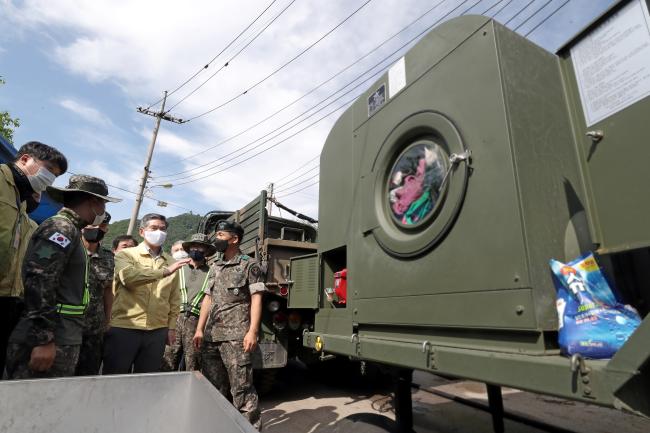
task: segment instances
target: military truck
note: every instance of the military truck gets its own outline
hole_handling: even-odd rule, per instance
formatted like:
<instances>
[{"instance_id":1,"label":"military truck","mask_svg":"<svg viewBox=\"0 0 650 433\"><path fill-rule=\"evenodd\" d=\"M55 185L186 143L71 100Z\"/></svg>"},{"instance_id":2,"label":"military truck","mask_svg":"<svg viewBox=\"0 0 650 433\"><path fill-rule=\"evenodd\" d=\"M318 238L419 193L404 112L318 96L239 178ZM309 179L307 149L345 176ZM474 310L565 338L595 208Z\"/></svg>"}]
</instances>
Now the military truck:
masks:
<instances>
[{"instance_id":1,"label":"military truck","mask_svg":"<svg viewBox=\"0 0 650 433\"><path fill-rule=\"evenodd\" d=\"M242 252L252 257L259 262L266 275L265 282L267 290L263 296L263 310L259 346L253 357L253 365L256 370L255 379L258 392L263 393L268 392L274 383L277 370L285 366L290 358L301 358L307 361L311 360L313 351L302 346L302 332L313 325L314 309L287 308L287 302L289 291L289 270L290 258L316 252L317 229L308 222L301 222L270 215L267 209L271 202L266 191L261 191L260 195L236 212L218 211L208 212L200 221L197 231L210 236L214 235L217 223L222 220L236 221L244 227L244 234L241 246ZM314 222L308 216L298 215Z\"/></svg>"},{"instance_id":2,"label":"military truck","mask_svg":"<svg viewBox=\"0 0 650 433\"><path fill-rule=\"evenodd\" d=\"M397 390L397 422L410 430L410 372L414 369L487 383L496 430L503 430L501 385L650 415L650 320L647 316L650 297L650 205L648 198L650 147L644 130L650 114L650 84L648 6L645 0L618 2L553 55L486 16L462 16L433 29L339 117L328 136L320 157L319 237L317 252L291 259L288 309L314 309L314 329L304 329L303 344L319 353L337 355L396 367L402 379ZM568 261L591 249L627 302L636 307L646 319L610 361L560 356L554 286L548 263L551 258ZM346 303L333 303L329 298L344 271L347 284Z\"/></svg>"}]
</instances>

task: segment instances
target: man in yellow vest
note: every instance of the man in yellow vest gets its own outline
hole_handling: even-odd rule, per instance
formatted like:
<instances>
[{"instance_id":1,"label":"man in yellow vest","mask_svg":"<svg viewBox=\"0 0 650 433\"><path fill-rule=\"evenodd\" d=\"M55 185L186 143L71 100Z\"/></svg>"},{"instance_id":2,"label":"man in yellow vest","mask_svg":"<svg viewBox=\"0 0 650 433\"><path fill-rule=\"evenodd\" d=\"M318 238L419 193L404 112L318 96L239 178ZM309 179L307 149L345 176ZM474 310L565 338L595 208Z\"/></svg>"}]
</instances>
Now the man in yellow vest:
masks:
<instances>
[{"instance_id":1,"label":"man in yellow vest","mask_svg":"<svg viewBox=\"0 0 650 433\"><path fill-rule=\"evenodd\" d=\"M120 200L108 196L108 190L103 180L91 176L73 175L66 188L47 187L48 194L55 200L63 203L64 207L55 215L43 222L33 234L25 254L22 272L24 291L25 310L9 339L6 366L7 374L10 379L22 379L69 376L74 375L78 359L84 325L84 316L89 298L89 262L81 238L81 229L88 225L99 225L105 218L105 205L107 201L116 202Z\"/></svg>"},{"instance_id":2,"label":"man in yellow vest","mask_svg":"<svg viewBox=\"0 0 650 433\"><path fill-rule=\"evenodd\" d=\"M36 223L28 218L28 213L38 206L41 194L47 186L51 185L56 177L67 171L67 161L64 155L53 147L37 142L28 142L20 148L14 161L8 164L0 164L0 378L4 370L8 339L19 319L22 307L23 286L20 272L24 255L32 233L36 228Z\"/></svg>"}]
</instances>

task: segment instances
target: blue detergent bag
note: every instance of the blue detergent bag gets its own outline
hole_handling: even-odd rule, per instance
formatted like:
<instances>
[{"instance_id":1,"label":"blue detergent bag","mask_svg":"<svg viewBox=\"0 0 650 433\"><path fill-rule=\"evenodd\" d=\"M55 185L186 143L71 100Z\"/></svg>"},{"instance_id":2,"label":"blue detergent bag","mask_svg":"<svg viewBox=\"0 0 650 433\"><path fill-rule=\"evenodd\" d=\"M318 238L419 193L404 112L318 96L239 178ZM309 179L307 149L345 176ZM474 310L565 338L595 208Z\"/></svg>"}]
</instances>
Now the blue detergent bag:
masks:
<instances>
[{"instance_id":1,"label":"blue detergent bag","mask_svg":"<svg viewBox=\"0 0 650 433\"><path fill-rule=\"evenodd\" d=\"M567 264L551 259L550 265L553 272L557 293L556 305L559 319L559 343L562 355L580 354L586 357L596 359L611 358L641 323L641 318L631 306L620 303L606 280L593 255L590 253Z\"/></svg>"}]
</instances>

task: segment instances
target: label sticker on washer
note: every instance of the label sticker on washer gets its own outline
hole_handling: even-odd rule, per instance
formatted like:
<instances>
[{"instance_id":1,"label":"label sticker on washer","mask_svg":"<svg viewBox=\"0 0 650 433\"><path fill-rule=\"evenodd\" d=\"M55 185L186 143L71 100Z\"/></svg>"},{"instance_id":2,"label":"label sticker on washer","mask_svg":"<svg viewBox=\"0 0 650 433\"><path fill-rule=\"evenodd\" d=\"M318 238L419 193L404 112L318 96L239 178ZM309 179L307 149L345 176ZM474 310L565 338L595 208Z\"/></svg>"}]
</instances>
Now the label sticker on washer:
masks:
<instances>
[{"instance_id":1,"label":"label sticker on washer","mask_svg":"<svg viewBox=\"0 0 650 433\"><path fill-rule=\"evenodd\" d=\"M392 98L406 86L405 62L405 58L401 57L393 66L391 66L388 72L388 79L389 98Z\"/></svg>"},{"instance_id":2,"label":"label sticker on washer","mask_svg":"<svg viewBox=\"0 0 650 433\"><path fill-rule=\"evenodd\" d=\"M386 85L384 82L377 90L368 97L368 117L372 116L381 106L383 106L386 100Z\"/></svg>"}]
</instances>

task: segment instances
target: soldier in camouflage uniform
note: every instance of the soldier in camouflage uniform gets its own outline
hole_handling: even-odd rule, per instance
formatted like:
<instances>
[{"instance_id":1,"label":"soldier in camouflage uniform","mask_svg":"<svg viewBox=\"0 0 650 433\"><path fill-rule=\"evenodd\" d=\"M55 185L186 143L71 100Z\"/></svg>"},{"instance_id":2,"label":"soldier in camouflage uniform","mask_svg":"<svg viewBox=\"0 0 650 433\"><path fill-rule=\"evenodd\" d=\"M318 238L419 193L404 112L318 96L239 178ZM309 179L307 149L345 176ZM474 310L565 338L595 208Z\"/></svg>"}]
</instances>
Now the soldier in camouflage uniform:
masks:
<instances>
[{"instance_id":1,"label":"soldier in camouflage uniform","mask_svg":"<svg viewBox=\"0 0 650 433\"><path fill-rule=\"evenodd\" d=\"M27 216L38 207L41 194L55 179L67 170L67 160L57 149L39 142L28 142L19 149L13 162L0 165L0 379L5 369L5 358L9 337L20 318L23 306L23 285L21 277L22 261L32 234L37 227L36 223Z\"/></svg>"},{"instance_id":2,"label":"soldier in camouflage uniform","mask_svg":"<svg viewBox=\"0 0 650 433\"><path fill-rule=\"evenodd\" d=\"M108 226L111 216L107 212L104 221L98 226L87 225L82 231L82 239L88 255L89 265L89 300L85 315L85 323L76 372L76 376L93 375L98 375L102 360L104 333L110 317L110 307L112 303L112 285L114 269L114 258L111 252L101 246L101 241L108 230Z\"/></svg>"},{"instance_id":3,"label":"soldier in camouflage uniform","mask_svg":"<svg viewBox=\"0 0 650 433\"><path fill-rule=\"evenodd\" d=\"M258 263L240 252L239 245L244 233L241 225L228 221L220 221L216 228L216 239L214 243L217 250L223 252L223 257L214 263L211 268L211 278L205 290L206 295L203 301L194 341L196 347L201 347L201 371L225 397L231 396L233 404L259 431L261 424L258 396L253 384L251 354L257 344L257 337L261 319L262 295L265 289L262 272Z\"/></svg>"},{"instance_id":4,"label":"soldier in camouflage uniform","mask_svg":"<svg viewBox=\"0 0 650 433\"><path fill-rule=\"evenodd\" d=\"M180 274L181 309L177 320L176 333L176 339L172 345L166 347L161 371L178 371L182 357L184 360L184 370L191 371L200 369L200 351L194 347L193 340L197 325L201 305L205 294L204 290L209 282L210 269L206 262L207 258L215 254L216 250L213 244L209 242L206 235L199 233L192 235L189 241L182 243L182 248L187 254L191 261L179 270Z\"/></svg>"},{"instance_id":5,"label":"soldier in camouflage uniform","mask_svg":"<svg viewBox=\"0 0 650 433\"><path fill-rule=\"evenodd\" d=\"M88 270L86 253L81 240L81 229L89 224L100 224L105 217L105 202L120 200L108 197L108 190L103 180L91 176L75 175L70 178L68 188L47 187L50 197L64 204L58 214L44 221L33 234L25 255L22 271L24 290L25 311L9 339L6 370L9 379L19 379L68 376L74 375L82 339L84 311L88 302Z\"/></svg>"}]
</instances>

